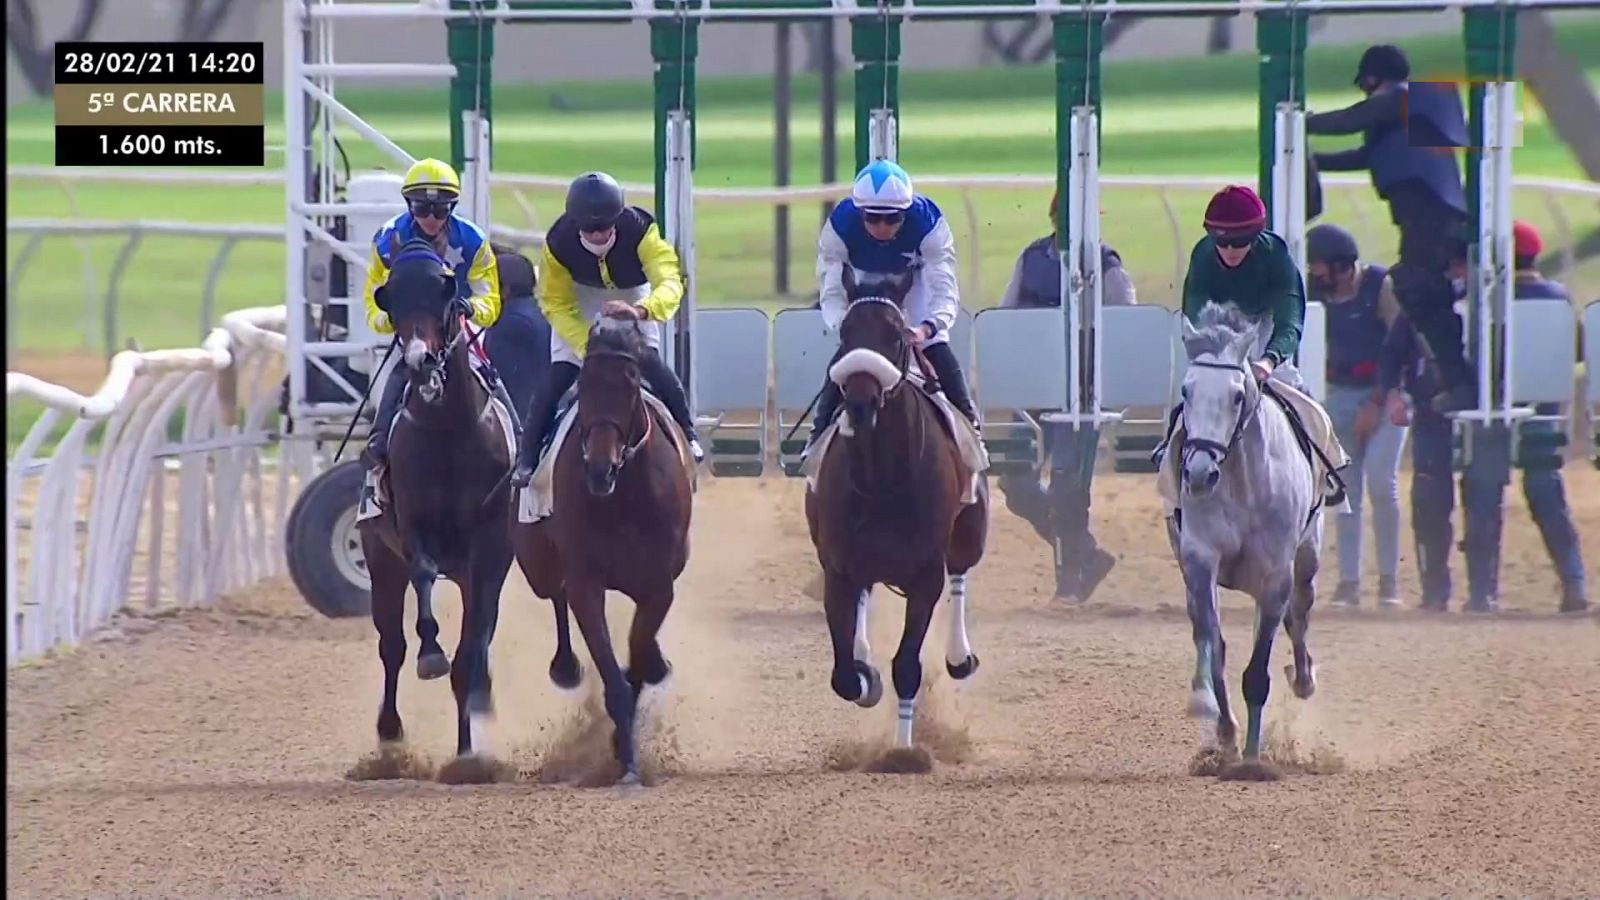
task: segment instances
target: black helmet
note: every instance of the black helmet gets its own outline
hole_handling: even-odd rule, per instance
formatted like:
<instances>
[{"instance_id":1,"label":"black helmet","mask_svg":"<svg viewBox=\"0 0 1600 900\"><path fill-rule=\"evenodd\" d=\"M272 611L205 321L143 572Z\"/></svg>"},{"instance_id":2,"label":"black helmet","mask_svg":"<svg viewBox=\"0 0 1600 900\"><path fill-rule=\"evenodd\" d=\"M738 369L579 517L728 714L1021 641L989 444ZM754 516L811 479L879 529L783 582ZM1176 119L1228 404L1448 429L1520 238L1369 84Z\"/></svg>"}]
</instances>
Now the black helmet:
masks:
<instances>
[{"instance_id":1,"label":"black helmet","mask_svg":"<svg viewBox=\"0 0 1600 900\"><path fill-rule=\"evenodd\" d=\"M1410 70L1409 63L1403 50L1395 45L1372 45L1362 55L1354 81L1358 86L1364 78L1372 77L1382 81L1403 81L1409 78Z\"/></svg>"},{"instance_id":2,"label":"black helmet","mask_svg":"<svg viewBox=\"0 0 1600 900\"><path fill-rule=\"evenodd\" d=\"M1308 263L1337 263L1341 262L1354 263L1359 257L1359 249L1355 238L1346 230L1333 224L1322 224L1309 229L1306 234L1307 259Z\"/></svg>"},{"instance_id":3,"label":"black helmet","mask_svg":"<svg viewBox=\"0 0 1600 900\"><path fill-rule=\"evenodd\" d=\"M621 215L625 207L623 190L616 180L606 173L597 171L583 174L573 181L567 194L565 210L575 221L580 230L597 231L611 227Z\"/></svg>"}]
</instances>

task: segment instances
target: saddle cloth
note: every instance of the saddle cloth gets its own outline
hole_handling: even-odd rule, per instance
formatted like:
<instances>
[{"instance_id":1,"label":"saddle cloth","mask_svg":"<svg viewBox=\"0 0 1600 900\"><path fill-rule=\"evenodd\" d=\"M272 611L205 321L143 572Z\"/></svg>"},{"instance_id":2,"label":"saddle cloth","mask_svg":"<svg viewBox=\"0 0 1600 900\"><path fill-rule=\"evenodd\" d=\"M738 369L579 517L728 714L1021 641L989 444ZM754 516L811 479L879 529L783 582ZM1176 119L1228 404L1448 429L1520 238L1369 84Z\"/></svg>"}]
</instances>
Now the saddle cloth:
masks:
<instances>
[{"instance_id":1,"label":"saddle cloth","mask_svg":"<svg viewBox=\"0 0 1600 900\"><path fill-rule=\"evenodd\" d=\"M365 483L357 513L357 523L380 516L389 503L387 466L376 466L366 472ZM508 450L508 459L515 460L518 435L510 410L491 393L484 411L484 415L492 415L497 419ZM391 441L395 428L405 416L403 396L401 410L395 415L389 429ZM484 374L478 367L474 365L473 374L488 391L489 387Z\"/></svg>"},{"instance_id":2,"label":"saddle cloth","mask_svg":"<svg viewBox=\"0 0 1600 900\"><path fill-rule=\"evenodd\" d=\"M1275 378L1271 383L1272 390L1298 414L1310 440L1334 466L1333 471L1341 470L1351 462L1334 432L1330 416L1316 400L1297 388ZM1158 487L1166 516L1170 518L1181 505L1179 500L1182 468L1181 446L1185 433L1182 417L1178 416L1168 437L1167 447L1158 477ZM1331 472L1315 453L1302 448L1312 468L1314 485L1325 485ZM1263 402L1274 402L1270 396L1263 396ZM1348 500L1338 508L1344 510L1348 508Z\"/></svg>"},{"instance_id":3,"label":"saddle cloth","mask_svg":"<svg viewBox=\"0 0 1600 900\"><path fill-rule=\"evenodd\" d=\"M961 500L963 506L976 502L978 479L989 468L990 460L981 436L970 420L953 406L943 393L928 395L924 391L922 378L916 372L907 375L914 388L930 398L943 416L948 434L954 438L960 459L968 474L964 484ZM815 491L817 474L843 419L841 410L819 436L814 450L808 455L803 467L808 491Z\"/></svg>"},{"instance_id":4,"label":"saddle cloth","mask_svg":"<svg viewBox=\"0 0 1600 900\"><path fill-rule=\"evenodd\" d=\"M553 511L554 476L555 462L570 435L577 418L578 403L575 399L558 420L552 439L537 466L528 487L518 492L518 523L532 524L550 516ZM663 429L672 443L688 476L692 493L697 487L697 469L688 449L688 441L682 430L661 401L650 391L643 389L642 393L648 408L654 416L654 425Z\"/></svg>"}]
</instances>

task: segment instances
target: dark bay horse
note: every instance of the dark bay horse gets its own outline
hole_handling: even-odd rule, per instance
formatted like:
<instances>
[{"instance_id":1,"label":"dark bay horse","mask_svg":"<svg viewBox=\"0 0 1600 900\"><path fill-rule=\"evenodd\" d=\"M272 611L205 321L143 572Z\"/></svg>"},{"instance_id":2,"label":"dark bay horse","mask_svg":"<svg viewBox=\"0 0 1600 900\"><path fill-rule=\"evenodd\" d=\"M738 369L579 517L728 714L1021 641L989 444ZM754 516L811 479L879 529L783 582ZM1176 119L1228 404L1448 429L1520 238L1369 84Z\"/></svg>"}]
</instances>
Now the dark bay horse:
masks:
<instances>
[{"instance_id":1,"label":"dark bay horse","mask_svg":"<svg viewBox=\"0 0 1600 900\"><path fill-rule=\"evenodd\" d=\"M576 437L550 449L554 457L550 515L529 525L518 522L513 510L512 533L517 561L535 594L554 601L558 646L550 670L552 680L562 687L576 687L582 674L572 651L567 620L568 604L603 681L606 709L615 726L614 751L622 770L621 783L631 785L640 782L634 721L643 686L659 684L671 672L656 637L675 599L675 581L688 562L692 485L670 420L648 403L641 387L640 357L649 350L637 325L627 320L602 319L592 328L577 385ZM628 669L620 668L609 637L605 606L606 590L623 592L637 604L628 639Z\"/></svg>"},{"instance_id":2,"label":"dark bay horse","mask_svg":"<svg viewBox=\"0 0 1600 900\"><path fill-rule=\"evenodd\" d=\"M387 471L389 503L380 516L360 522L363 549L371 577L372 615L384 670L384 695L377 725L380 742L400 741L404 734L396 703L397 682L406 654L404 619L406 586L414 587L418 598L419 676L426 679L449 673L458 709L458 755L473 754L481 719L492 712L489 651L498 616L499 596L513 557L504 523L511 494L503 479L511 464L507 433L486 386L471 368L469 338L454 281L430 242L414 239L397 252L387 283L377 291L378 303L394 321L404 363L389 376L408 378L407 395L391 434ZM461 635L453 664L439 647L430 598L434 583L441 575L458 584L464 606Z\"/></svg>"},{"instance_id":3,"label":"dark bay horse","mask_svg":"<svg viewBox=\"0 0 1600 900\"><path fill-rule=\"evenodd\" d=\"M841 350L829 373L844 395L842 422L820 461L805 506L809 528L825 578L824 603L834 654L831 686L839 696L864 707L875 706L882 694L882 679L870 662L867 628L870 591L876 583L900 589L906 598L905 625L891 672L899 700L898 747L910 748L916 700L922 683L921 648L948 577L953 611L945 663L951 678L966 679L979 667L966 636L967 573L983 558L988 523L987 482L979 473L975 503L963 505L962 494L971 476L935 400L909 378L917 359L902 308L912 275L858 288L846 268L846 288L851 302L840 326Z\"/></svg>"}]
</instances>

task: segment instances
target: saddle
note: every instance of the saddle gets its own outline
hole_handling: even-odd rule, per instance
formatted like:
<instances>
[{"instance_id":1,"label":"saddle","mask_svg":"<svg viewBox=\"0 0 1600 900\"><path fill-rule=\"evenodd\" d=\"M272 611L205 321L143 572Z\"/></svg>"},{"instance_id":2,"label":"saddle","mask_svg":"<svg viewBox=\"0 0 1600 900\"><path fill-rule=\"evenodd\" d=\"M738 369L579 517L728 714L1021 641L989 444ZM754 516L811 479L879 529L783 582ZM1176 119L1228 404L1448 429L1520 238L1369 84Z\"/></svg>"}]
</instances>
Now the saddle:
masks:
<instances>
[{"instance_id":1,"label":"saddle","mask_svg":"<svg viewBox=\"0 0 1600 900\"><path fill-rule=\"evenodd\" d=\"M472 367L473 373L489 394L485 413L495 416L498 420L512 460L516 458L521 431L519 418L512 405L504 402L496 388L501 383L486 358ZM380 516L389 504L390 491L388 465L378 464L367 469L357 517L359 522ZM389 424L389 439L405 414L405 404L410 392L409 383L403 391L400 407Z\"/></svg>"},{"instance_id":2,"label":"saddle","mask_svg":"<svg viewBox=\"0 0 1600 900\"><path fill-rule=\"evenodd\" d=\"M554 428L547 429L549 436L537 450L533 479L528 486L517 493L518 523L532 524L550 516L553 510L554 467L559 450L569 438L577 419L577 390L575 386L564 395L559 405ZM648 414L652 416L652 425L662 431L677 452L687 474L692 492L697 489L698 468L689 452L687 439L662 401L646 388L641 387Z\"/></svg>"},{"instance_id":3,"label":"saddle","mask_svg":"<svg viewBox=\"0 0 1600 900\"><path fill-rule=\"evenodd\" d=\"M1262 384L1263 395L1272 399L1284 412L1303 455L1315 474L1320 474L1324 491L1312 507L1312 514L1325 507L1340 507L1346 503L1347 489L1340 472L1350 461L1338 462L1330 458L1312 434L1296 405L1281 392L1280 387L1269 379ZM1182 515L1177 498L1179 476L1172 468L1177 463L1167 457L1173 449L1181 450L1184 438L1181 429L1182 401L1170 411L1165 437L1152 453L1151 458L1158 470L1158 486L1173 516ZM1331 422L1325 427L1331 434Z\"/></svg>"}]
</instances>

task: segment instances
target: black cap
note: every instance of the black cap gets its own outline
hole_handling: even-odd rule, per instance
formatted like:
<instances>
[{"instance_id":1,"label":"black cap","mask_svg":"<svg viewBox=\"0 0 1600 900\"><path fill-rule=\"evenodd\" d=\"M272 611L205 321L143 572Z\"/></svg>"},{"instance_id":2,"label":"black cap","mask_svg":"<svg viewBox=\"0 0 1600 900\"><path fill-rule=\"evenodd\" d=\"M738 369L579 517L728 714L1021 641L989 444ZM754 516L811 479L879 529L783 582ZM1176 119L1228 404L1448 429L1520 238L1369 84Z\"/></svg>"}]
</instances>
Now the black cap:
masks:
<instances>
[{"instance_id":1,"label":"black cap","mask_svg":"<svg viewBox=\"0 0 1600 900\"><path fill-rule=\"evenodd\" d=\"M1363 52L1354 81L1359 84L1363 78L1372 77L1384 81L1403 81L1408 79L1410 74L1409 62L1403 50L1396 45L1373 45Z\"/></svg>"},{"instance_id":2,"label":"black cap","mask_svg":"<svg viewBox=\"0 0 1600 900\"><path fill-rule=\"evenodd\" d=\"M617 181L606 173L597 171L583 174L572 182L566 198L566 214L574 219L580 230L594 231L612 227L624 210L624 193Z\"/></svg>"},{"instance_id":3,"label":"black cap","mask_svg":"<svg viewBox=\"0 0 1600 900\"><path fill-rule=\"evenodd\" d=\"M1351 233L1341 227L1330 224L1322 224L1308 230L1306 234L1307 258L1308 263L1321 262L1325 263L1342 262L1353 262L1359 258L1359 251L1357 241Z\"/></svg>"}]
</instances>

